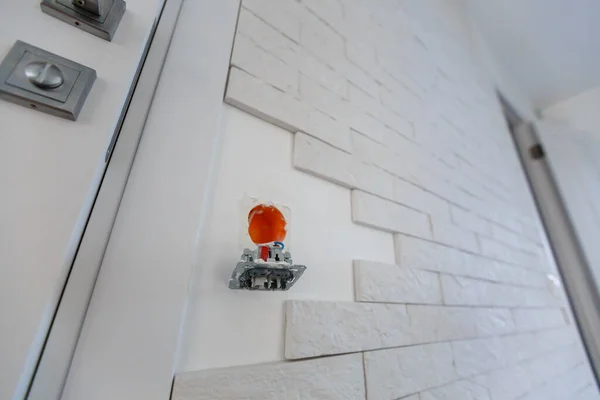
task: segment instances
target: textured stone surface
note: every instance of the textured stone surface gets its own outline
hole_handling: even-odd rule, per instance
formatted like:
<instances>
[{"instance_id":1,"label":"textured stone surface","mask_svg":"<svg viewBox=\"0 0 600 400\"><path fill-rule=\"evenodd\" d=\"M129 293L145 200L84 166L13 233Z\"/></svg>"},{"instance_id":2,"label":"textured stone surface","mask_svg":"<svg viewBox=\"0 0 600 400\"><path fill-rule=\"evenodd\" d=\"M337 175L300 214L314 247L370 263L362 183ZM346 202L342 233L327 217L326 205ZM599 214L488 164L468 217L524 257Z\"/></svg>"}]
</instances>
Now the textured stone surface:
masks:
<instances>
[{"instance_id":1,"label":"textured stone surface","mask_svg":"<svg viewBox=\"0 0 600 400\"><path fill-rule=\"evenodd\" d=\"M452 346L457 373L460 377L467 377L491 370L496 369L508 364L510 355L507 354L503 339L499 338L490 338L484 339L452 342Z\"/></svg>"},{"instance_id":2,"label":"textured stone surface","mask_svg":"<svg viewBox=\"0 0 600 400\"><path fill-rule=\"evenodd\" d=\"M358 190L352 190L352 217L354 222L392 232L400 232L424 238L431 238L431 232L429 222L427 215L401 205L372 195Z\"/></svg>"},{"instance_id":3,"label":"textured stone surface","mask_svg":"<svg viewBox=\"0 0 600 400\"><path fill-rule=\"evenodd\" d=\"M526 400L540 400L579 399L578 394L587 389L592 382L591 372L588 366L582 363L559 375L554 377L528 395L523 396L521 399Z\"/></svg>"},{"instance_id":4,"label":"textured stone surface","mask_svg":"<svg viewBox=\"0 0 600 400\"><path fill-rule=\"evenodd\" d=\"M249 10L253 13L260 16L263 21L272 26L284 35L295 41L300 40L300 31L302 12L301 6L293 0L282 0L275 3L269 0L243 0L243 7Z\"/></svg>"},{"instance_id":5,"label":"textured stone surface","mask_svg":"<svg viewBox=\"0 0 600 400\"><path fill-rule=\"evenodd\" d=\"M471 379L481 386L487 388L494 400L506 400L520 398L518 397L534 392L547 381L561 374L579 364L585 357L579 346L571 345L555 349L549 353L540 355L533 358L474 377Z\"/></svg>"},{"instance_id":6,"label":"textured stone surface","mask_svg":"<svg viewBox=\"0 0 600 400\"><path fill-rule=\"evenodd\" d=\"M391 176L383 171L364 165L359 161L354 159L348 154L301 132L297 132L294 139L294 154L293 161L295 167L348 188L358 188L365 191L382 196L389 196L393 189Z\"/></svg>"},{"instance_id":7,"label":"textured stone surface","mask_svg":"<svg viewBox=\"0 0 600 400\"><path fill-rule=\"evenodd\" d=\"M306 103L301 102L291 93L284 92L265 82L258 79L244 71L235 67L231 67L229 77L228 88L225 99L230 104L250 113L258 116L274 124L292 132L301 131L309 132L314 136L338 148L350 151L350 139L348 126L315 109ZM234 97L231 93L236 93Z\"/></svg>"},{"instance_id":8,"label":"textured stone surface","mask_svg":"<svg viewBox=\"0 0 600 400\"><path fill-rule=\"evenodd\" d=\"M232 55L231 64L240 69L254 76L258 75L263 69L267 68L271 72L267 75L266 82L274 87L291 95L297 96L299 79L299 72L293 67L288 65L270 53L261 48L249 39L242 35L238 35L235 41L234 48Z\"/></svg>"},{"instance_id":9,"label":"textured stone surface","mask_svg":"<svg viewBox=\"0 0 600 400\"><path fill-rule=\"evenodd\" d=\"M496 400L491 397L487 389L477 384L477 383L466 380L461 380L438 388L426 391L420 394L422 400L492 400Z\"/></svg>"},{"instance_id":10,"label":"textured stone surface","mask_svg":"<svg viewBox=\"0 0 600 400\"><path fill-rule=\"evenodd\" d=\"M572 329L561 328L540 332L519 334L480 339L453 341L452 346L456 371L462 377L467 377L519 363L550 352L555 349L573 344L577 339Z\"/></svg>"},{"instance_id":11,"label":"textured stone surface","mask_svg":"<svg viewBox=\"0 0 600 400\"><path fill-rule=\"evenodd\" d=\"M455 275L489 280L507 284L540 288L548 288L548 281L545 273L534 271L476 255L450 247L403 235L395 235L396 258L398 263L409 267L449 273Z\"/></svg>"},{"instance_id":12,"label":"textured stone surface","mask_svg":"<svg viewBox=\"0 0 600 400\"><path fill-rule=\"evenodd\" d=\"M428 388L446 384L458 378L453 363L452 351L449 343L444 343L375 351L364 353L364 362L368 399L395 399L422 391Z\"/></svg>"},{"instance_id":13,"label":"textured stone surface","mask_svg":"<svg viewBox=\"0 0 600 400\"><path fill-rule=\"evenodd\" d=\"M246 400L250 399L273 400L291 399L322 400L345 400L352 399L361 400L365 398L365 389L362 358L360 354L355 354L305 361L262 364L184 373L176 376L173 388L172 400Z\"/></svg>"},{"instance_id":14,"label":"textured stone surface","mask_svg":"<svg viewBox=\"0 0 600 400\"><path fill-rule=\"evenodd\" d=\"M355 300L363 302L415 303L420 304L442 304L442 295L439 274L397 265L391 265L359 260L354 260L354 269Z\"/></svg>"},{"instance_id":15,"label":"textured stone surface","mask_svg":"<svg viewBox=\"0 0 600 400\"><path fill-rule=\"evenodd\" d=\"M492 229L492 223L489 221L472 212L470 212L460 207L454 206L450 206L450 212L452 221L456 224L470 231L484 235L491 235Z\"/></svg>"},{"instance_id":16,"label":"textured stone surface","mask_svg":"<svg viewBox=\"0 0 600 400\"><path fill-rule=\"evenodd\" d=\"M445 303L451 305L475 305L525 307L534 307L553 306L560 305L560 301L557 297L553 296L549 290L545 289L527 288L490 282L468 278L458 277L443 274L440 276Z\"/></svg>"},{"instance_id":17,"label":"textured stone surface","mask_svg":"<svg viewBox=\"0 0 600 400\"><path fill-rule=\"evenodd\" d=\"M461 249L475 253L479 253L479 248L476 235L469 231L451 223L437 218L432 224L433 236L434 241L456 248Z\"/></svg>"},{"instance_id":18,"label":"textured stone surface","mask_svg":"<svg viewBox=\"0 0 600 400\"><path fill-rule=\"evenodd\" d=\"M402 179L394 179L394 196L393 200L399 203L404 204L410 207L423 212L437 218L448 220L450 219L450 214L449 203L445 200L413 184Z\"/></svg>"},{"instance_id":19,"label":"textured stone surface","mask_svg":"<svg viewBox=\"0 0 600 400\"><path fill-rule=\"evenodd\" d=\"M492 336L516 332L515 325L509 310L505 309L474 308L468 307L448 307L428 306L408 305L407 309L411 323L411 329L413 333L414 343L420 343Z\"/></svg>"},{"instance_id":20,"label":"textured stone surface","mask_svg":"<svg viewBox=\"0 0 600 400\"><path fill-rule=\"evenodd\" d=\"M310 301L288 301L286 305L286 325L285 354L288 359L304 358L330 354L354 352L370 349L375 349L410 344L412 341L409 318L405 305L370 304L366 303Z\"/></svg>"},{"instance_id":21,"label":"textured stone surface","mask_svg":"<svg viewBox=\"0 0 600 400\"><path fill-rule=\"evenodd\" d=\"M515 329L510 310L502 309L447 307L428 305L412 305L316 301L296 301L287 301L286 310L286 327L285 350L286 358L294 359L402 346L449 340L483 337L513 333Z\"/></svg>"},{"instance_id":22,"label":"textured stone surface","mask_svg":"<svg viewBox=\"0 0 600 400\"><path fill-rule=\"evenodd\" d=\"M529 310L525 309L516 309L512 311L514 320L518 330L523 331L532 330L539 330L547 328L562 326L566 324L565 316L563 310L559 309L533 309Z\"/></svg>"},{"instance_id":23,"label":"textured stone surface","mask_svg":"<svg viewBox=\"0 0 600 400\"><path fill-rule=\"evenodd\" d=\"M536 254L514 248L499 241L482 236L478 236L479 247L481 254L485 255L489 257L517 265L536 270L546 271L550 270L550 266L544 255L541 251Z\"/></svg>"}]
</instances>

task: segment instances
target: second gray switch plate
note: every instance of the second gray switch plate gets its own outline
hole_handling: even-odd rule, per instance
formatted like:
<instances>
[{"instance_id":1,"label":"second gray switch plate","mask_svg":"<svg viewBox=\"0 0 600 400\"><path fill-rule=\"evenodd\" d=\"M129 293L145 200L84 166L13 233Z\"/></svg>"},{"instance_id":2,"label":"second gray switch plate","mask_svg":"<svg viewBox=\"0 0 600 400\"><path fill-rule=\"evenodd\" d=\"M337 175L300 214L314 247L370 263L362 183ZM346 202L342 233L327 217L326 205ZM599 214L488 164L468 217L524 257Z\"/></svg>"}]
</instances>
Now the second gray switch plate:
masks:
<instances>
[{"instance_id":1,"label":"second gray switch plate","mask_svg":"<svg viewBox=\"0 0 600 400\"><path fill-rule=\"evenodd\" d=\"M77 0L75 5L72 0L42 0L40 4L42 11L80 29L106 40L111 41L126 10L126 4L124 0L94 0L100 11L101 15L96 15L87 9L86 0Z\"/></svg>"},{"instance_id":2,"label":"second gray switch plate","mask_svg":"<svg viewBox=\"0 0 600 400\"><path fill-rule=\"evenodd\" d=\"M0 65L0 98L37 110L71 120L76 120L96 78L95 70L21 41L17 41ZM53 83L50 73L59 74L61 79L55 82L61 82L59 86L53 85L46 85L46 82Z\"/></svg>"}]
</instances>

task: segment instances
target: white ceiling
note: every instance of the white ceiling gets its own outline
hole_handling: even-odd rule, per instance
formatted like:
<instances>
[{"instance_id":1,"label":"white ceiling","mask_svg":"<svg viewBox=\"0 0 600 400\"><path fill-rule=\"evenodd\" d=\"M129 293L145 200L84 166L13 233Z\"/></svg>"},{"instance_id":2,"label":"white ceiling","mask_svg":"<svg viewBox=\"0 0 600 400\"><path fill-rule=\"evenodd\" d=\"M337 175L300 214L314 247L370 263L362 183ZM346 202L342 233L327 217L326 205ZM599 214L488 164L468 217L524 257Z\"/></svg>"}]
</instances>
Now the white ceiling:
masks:
<instances>
[{"instance_id":1,"label":"white ceiling","mask_svg":"<svg viewBox=\"0 0 600 400\"><path fill-rule=\"evenodd\" d=\"M542 109L600 84L600 0L466 0L470 15L506 71L529 97L535 108Z\"/></svg>"}]
</instances>

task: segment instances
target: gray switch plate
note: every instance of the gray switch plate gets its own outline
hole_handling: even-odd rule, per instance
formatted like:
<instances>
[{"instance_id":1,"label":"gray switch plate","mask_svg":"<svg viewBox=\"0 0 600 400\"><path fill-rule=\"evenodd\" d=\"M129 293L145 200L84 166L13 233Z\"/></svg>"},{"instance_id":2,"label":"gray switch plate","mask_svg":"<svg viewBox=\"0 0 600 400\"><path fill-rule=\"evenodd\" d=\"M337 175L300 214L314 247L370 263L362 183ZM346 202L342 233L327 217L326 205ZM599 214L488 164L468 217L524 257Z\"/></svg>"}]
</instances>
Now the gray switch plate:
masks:
<instances>
[{"instance_id":1,"label":"gray switch plate","mask_svg":"<svg viewBox=\"0 0 600 400\"><path fill-rule=\"evenodd\" d=\"M76 120L96 78L96 71L90 68L28 44L21 41L17 41L0 65L0 98L53 115L72 120ZM49 63L55 65L62 73L64 80L62 85L53 89L43 89L33 84L25 75L25 68L31 63L36 61Z\"/></svg>"},{"instance_id":2,"label":"gray switch plate","mask_svg":"<svg viewBox=\"0 0 600 400\"><path fill-rule=\"evenodd\" d=\"M98 15L86 10L86 0L79 0L80 6L73 4L72 0L43 0L40 4L42 11L80 29L106 40L111 41L126 9L126 4L124 0L94 0L102 14Z\"/></svg>"}]
</instances>

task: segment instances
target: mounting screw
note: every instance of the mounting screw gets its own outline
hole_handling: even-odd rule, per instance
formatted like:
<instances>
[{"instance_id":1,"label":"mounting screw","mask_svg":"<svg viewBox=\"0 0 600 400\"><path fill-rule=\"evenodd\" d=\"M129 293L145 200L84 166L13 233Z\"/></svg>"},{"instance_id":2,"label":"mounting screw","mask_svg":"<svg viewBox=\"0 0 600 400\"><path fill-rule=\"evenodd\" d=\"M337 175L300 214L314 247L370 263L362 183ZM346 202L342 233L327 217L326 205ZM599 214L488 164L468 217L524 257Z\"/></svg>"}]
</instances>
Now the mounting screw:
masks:
<instances>
[{"instance_id":1,"label":"mounting screw","mask_svg":"<svg viewBox=\"0 0 600 400\"><path fill-rule=\"evenodd\" d=\"M544 150L541 144L537 144L529 148L529 152L531 157L535 160L541 159L544 158L545 154Z\"/></svg>"}]
</instances>

